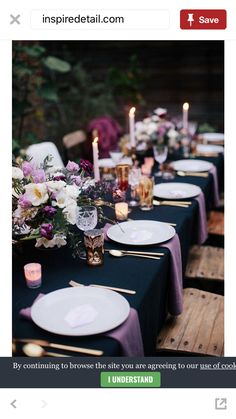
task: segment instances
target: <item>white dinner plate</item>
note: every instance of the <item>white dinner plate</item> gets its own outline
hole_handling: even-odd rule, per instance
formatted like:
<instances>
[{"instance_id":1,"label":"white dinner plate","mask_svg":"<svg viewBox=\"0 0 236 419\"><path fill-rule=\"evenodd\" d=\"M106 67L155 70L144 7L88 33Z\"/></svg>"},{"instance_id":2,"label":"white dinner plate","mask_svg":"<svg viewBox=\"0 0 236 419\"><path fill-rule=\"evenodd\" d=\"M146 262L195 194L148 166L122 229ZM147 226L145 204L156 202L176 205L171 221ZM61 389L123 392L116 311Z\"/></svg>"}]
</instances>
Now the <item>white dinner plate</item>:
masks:
<instances>
[{"instance_id":1,"label":"white dinner plate","mask_svg":"<svg viewBox=\"0 0 236 419\"><path fill-rule=\"evenodd\" d=\"M115 168L116 166L115 162L110 158L106 158L102 159L99 159L99 167L102 168ZM128 157L125 157L120 160L119 164L127 164L132 165L132 159Z\"/></svg>"},{"instance_id":2,"label":"white dinner plate","mask_svg":"<svg viewBox=\"0 0 236 419\"><path fill-rule=\"evenodd\" d=\"M146 220L139 220L135 221L129 221L120 223L121 229L119 225L115 225L109 228L107 232L107 236L112 240L116 241L116 242L128 245L149 245L158 244L170 240L175 234L175 229L171 226L166 223L156 221Z\"/></svg>"},{"instance_id":3,"label":"white dinner plate","mask_svg":"<svg viewBox=\"0 0 236 419\"><path fill-rule=\"evenodd\" d=\"M31 313L32 319L36 325L47 331L61 335L72 336L81 336L92 335L108 331L122 324L127 318L130 311L130 307L128 301L121 295L113 291L94 287L85 286L83 287L65 288L50 293L41 298L33 304ZM89 323L74 327L66 320L71 312L85 306L89 307L93 314L96 313L95 319Z\"/></svg>"},{"instance_id":4,"label":"white dinner plate","mask_svg":"<svg viewBox=\"0 0 236 419\"><path fill-rule=\"evenodd\" d=\"M154 186L154 196L164 199L181 199L192 198L198 196L201 192L201 188L193 184L184 183L178 182L170 182L168 183L161 183Z\"/></svg>"},{"instance_id":5,"label":"white dinner plate","mask_svg":"<svg viewBox=\"0 0 236 419\"><path fill-rule=\"evenodd\" d=\"M224 133L205 133L201 134L202 139L210 142L224 141Z\"/></svg>"},{"instance_id":6,"label":"white dinner plate","mask_svg":"<svg viewBox=\"0 0 236 419\"><path fill-rule=\"evenodd\" d=\"M208 144L198 144L196 148L197 152L202 153L223 153L224 151L224 147L220 145Z\"/></svg>"},{"instance_id":7,"label":"white dinner plate","mask_svg":"<svg viewBox=\"0 0 236 419\"><path fill-rule=\"evenodd\" d=\"M213 166L213 164L207 161L201 160L186 159L184 160L178 160L171 163L171 166L177 171L181 171L200 172L209 171Z\"/></svg>"}]
</instances>

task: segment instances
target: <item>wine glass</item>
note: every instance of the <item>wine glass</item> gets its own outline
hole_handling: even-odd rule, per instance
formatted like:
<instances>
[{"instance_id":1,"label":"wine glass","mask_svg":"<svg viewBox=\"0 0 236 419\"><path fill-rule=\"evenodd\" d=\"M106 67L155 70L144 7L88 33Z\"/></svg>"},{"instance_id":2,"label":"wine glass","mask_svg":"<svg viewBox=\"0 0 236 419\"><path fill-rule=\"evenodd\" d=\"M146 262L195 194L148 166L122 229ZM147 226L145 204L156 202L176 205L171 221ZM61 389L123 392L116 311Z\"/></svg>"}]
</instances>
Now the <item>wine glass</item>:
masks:
<instances>
[{"instance_id":1,"label":"wine glass","mask_svg":"<svg viewBox=\"0 0 236 419\"><path fill-rule=\"evenodd\" d=\"M91 206L87 205L88 206L82 206L77 208L76 221L76 225L79 229L83 231L87 231L95 228L97 224L98 220L98 216L97 209L95 206ZM79 249L78 255L79 254L79 259L86 259L86 253L84 249Z\"/></svg>"},{"instance_id":2,"label":"wine glass","mask_svg":"<svg viewBox=\"0 0 236 419\"><path fill-rule=\"evenodd\" d=\"M139 184L141 176L141 170L142 169L133 167L130 171L129 174L129 184L131 187L131 200L129 201L129 205L130 207L134 207L138 205L138 201L136 197L136 191L137 187Z\"/></svg>"},{"instance_id":3,"label":"wine glass","mask_svg":"<svg viewBox=\"0 0 236 419\"><path fill-rule=\"evenodd\" d=\"M160 165L166 161L168 153L168 147L165 145L159 145L159 144L153 146L153 150L155 161L159 163L159 165ZM162 176L162 172L160 170L153 175L157 176Z\"/></svg>"}]
</instances>

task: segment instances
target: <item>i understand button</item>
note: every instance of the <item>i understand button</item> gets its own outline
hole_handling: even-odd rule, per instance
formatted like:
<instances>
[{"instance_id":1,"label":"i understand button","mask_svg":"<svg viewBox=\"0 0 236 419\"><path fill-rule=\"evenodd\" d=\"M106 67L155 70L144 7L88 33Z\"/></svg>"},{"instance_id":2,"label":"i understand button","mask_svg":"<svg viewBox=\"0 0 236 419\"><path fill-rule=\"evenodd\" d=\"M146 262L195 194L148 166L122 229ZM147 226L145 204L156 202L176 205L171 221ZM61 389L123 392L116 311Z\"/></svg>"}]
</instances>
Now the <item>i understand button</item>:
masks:
<instances>
[{"instance_id":1,"label":"i understand button","mask_svg":"<svg viewBox=\"0 0 236 419\"><path fill-rule=\"evenodd\" d=\"M160 372L123 372L125 373L119 372L102 372L100 376L100 383L101 387L153 387L158 388L161 384L161 379Z\"/></svg>"},{"instance_id":2,"label":"i understand button","mask_svg":"<svg viewBox=\"0 0 236 419\"><path fill-rule=\"evenodd\" d=\"M180 28L186 30L222 30L226 29L227 25L227 15L226 10L218 9L210 9L212 10L206 9L185 9L180 11Z\"/></svg>"}]
</instances>

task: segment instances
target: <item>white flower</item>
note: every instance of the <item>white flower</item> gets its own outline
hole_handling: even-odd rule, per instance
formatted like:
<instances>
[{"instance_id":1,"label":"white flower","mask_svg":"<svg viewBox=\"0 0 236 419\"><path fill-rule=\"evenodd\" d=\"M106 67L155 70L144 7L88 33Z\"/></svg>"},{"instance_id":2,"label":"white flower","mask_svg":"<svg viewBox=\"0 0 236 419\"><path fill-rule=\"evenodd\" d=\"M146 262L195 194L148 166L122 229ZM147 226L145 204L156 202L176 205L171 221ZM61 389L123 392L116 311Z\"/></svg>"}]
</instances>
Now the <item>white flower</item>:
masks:
<instances>
[{"instance_id":1,"label":"white flower","mask_svg":"<svg viewBox=\"0 0 236 419\"><path fill-rule=\"evenodd\" d=\"M12 177L13 179L22 180L24 177L23 171L20 168L16 167L12 167Z\"/></svg>"},{"instance_id":2,"label":"white flower","mask_svg":"<svg viewBox=\"0 0 236 419\"><path fill-rule=\"evenodd\" d=\"M154 122L150 122L147 127L147 134L150 135L156 132L157 130L157 124Z\"/></svg>"},{"instance_id":3,"label":"white flower","mask_svg":"<svg viewBox=\"0 0 236 419\"><path fill-rule=\"evenodd\" d=\"M54 239L49 240L43 237L36 239L36 242L35 247L38 247L43 246L46 248L52 248L55 246L57 246L59 248L67 244L65 236L60 234L55 234L53 238Z\"/></svg>"},{"instance_id":4,"label":"white flower","mask_svg":"<svg viewBox=\"0 0 236 419\"><path fill-rule=\"evenodd\" d=\"M159 116L164 115L167 113L167 109L163 108L156 108L154 111L155 114Z\"/></svg>"},{"instance_id":5,"label":"white flower","mask_svg":"<svg viewBox=\"0 0 236 419\"><path fill-rule=\"evenodd\" d=\"M175 129L171 128L168 132L167 134L169 138L174 138L174 139L178 137L178 133Z\"/></svg>"},{"instance_id":6,"label":"white flower","mask_svg":"<svg viewBox=\"0 0 236 419\"><path fill-rule=\"evenodd\" d=\"M31 183L25 186L25 195L27 199L31 202L33 206L38 206L44 203L48 200L49 197L47 192L47 188L45 184L43 183L34 184L36 183Z\"/></svg>"},{"instance_id":7,"label":"white flower","mask_svg":"<svg viewBox=\"0 0 236 419\"><path fill-rule=\"evenodd\" d=\"M71 203L75 201L70 197L66 191L66 188L64 188L56 194L55 195L55 200L52 202L53 206L56 206L60 208L64 208Z\"/></svg>"},{"instance_id":8,"label":"white flower","mask_svg":"<svg viewBox=\"0 0 236 419\"><path fill-rule=\"evenodd\" d=\"M91 178L87 178L84 183L83 186L83 190L85 190L90 187L94 187L96 184L95 180Z\"/></svg>"},{"instance_id":9,"label":"white flower","mask_svg":"<svg viewBox=\"0 0 236 419\"><path fill-rule=\"evenodd\" d=\"M47 181L46 184L49 191L52 192L52 193L61 191L66 185L66 182L65 182L61 180L57 181L53 180L51 181Z\"/></svg>"},{"instance_id":10,"label":"white flower","mask_svg":"<svg viewBox=\"0 0 236 419\"><path fill-rule=\"evenodd\" d=\"M69 197L76 200L77 196L78 197L80 192L79 188L75 185L67 185L66 188L66 192Z\"/></svg>"},{"instance_id":11,"label":"white flower","mask_svg":"<svg viewBox=\"0 0 236 419\"><path fill-rule=\"evenodd\" d=\"M74 225L76 224L77 212L77 205L75 201L73 201L63 209L63 214L64 214L66 219L70 224Z\"/></svg>"}]
</instances>

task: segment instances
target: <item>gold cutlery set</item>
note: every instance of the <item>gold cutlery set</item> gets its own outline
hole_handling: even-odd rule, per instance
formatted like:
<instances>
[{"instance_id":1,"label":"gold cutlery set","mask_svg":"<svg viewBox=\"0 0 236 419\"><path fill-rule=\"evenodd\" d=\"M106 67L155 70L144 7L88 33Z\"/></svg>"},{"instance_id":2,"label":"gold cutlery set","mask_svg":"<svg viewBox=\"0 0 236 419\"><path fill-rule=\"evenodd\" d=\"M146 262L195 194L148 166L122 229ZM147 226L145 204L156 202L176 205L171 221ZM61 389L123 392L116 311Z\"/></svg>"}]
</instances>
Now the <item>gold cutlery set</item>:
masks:
<instances>
[{"instance_id":1,"label":"gold cutlery set","mask_svg":"<svg viewBox=\"0 0 236 419\"><path fill-rule=\"evenodd\" d=\"M191 176L207 178L209 174L208 172L199 172L183 171L177 171L177 175L183 177L187 176Z\"/></svg>"},{"instance_id":2,"label":"gold cutlery set","mask_svg":"<svg viewBox=\"0 0 236 419\"><path fill-rule=\"evenodd\" d=\"M192 203L191 201L176 201L178 200L172 201L171 200L165 201L159 201L155 199L153 201L153 205L156 206L162 206L160 205L169 206L180 207L184 208L188 208Z\"/></svg>"}]
</instances>

